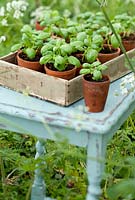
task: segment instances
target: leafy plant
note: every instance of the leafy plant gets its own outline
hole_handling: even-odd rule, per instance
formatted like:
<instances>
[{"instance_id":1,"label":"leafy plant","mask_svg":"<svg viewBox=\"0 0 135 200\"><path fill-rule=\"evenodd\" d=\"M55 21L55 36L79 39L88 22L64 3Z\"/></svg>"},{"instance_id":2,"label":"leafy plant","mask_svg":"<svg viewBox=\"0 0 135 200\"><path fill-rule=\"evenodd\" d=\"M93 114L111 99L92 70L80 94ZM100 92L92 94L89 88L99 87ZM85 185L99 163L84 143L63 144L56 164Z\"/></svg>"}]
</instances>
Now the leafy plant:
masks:
<instances>
[{"instance_id":1,"label":"leafy plant","mask_svg":"<svg viewBox=\"0 0 135 200\"><path fill-rule=\"evenodd\" d=\"M108 26L104 26L100 28L97 32L97 33L101 34L104 40L104 44L107 44L108 46L112 45L112 47L117 48L120 46L118 41L115 35L116 34L113 34L111 30ZM120 41L121 39L120 35L117 30L117 35L119 38Z\"/></svg>"},{"instance_id":2,"label":"leafy plant","mask_svg":"<svg viewBox=\"0 0 135 200\"><path fill-rule=\"evenodd\" d=\"M44 41L48 38L50 37L50 33L43 31L37 31L31 28L32 27L28 25L24 25L22 29L21 28L22 37L20 41L20 43L18 43L12 46L11 51L22 50L22 52L24 52L27 56L29 60L33 60L36 56L38 54L40 54L40 50L43 45Z\"/></svg>"},{"instance_id":3,"label":"leafy plant","mask_svg":"<svg viewBox=\"0 0 135 200\"><path fill-rule=\"evenodd\" d=\"M112 21L112 23L119 23L121 27L121 28L120 32L122 37L128 36L127 37L132 33L134 34L135 32L135 16L131 16L126 13L121 13L123 14L116 15Z\"/></svg>"},{"instance_id":4,"label":"leafy plant","mask_svg":"<svg viewBox=\"0 0 135 200\"><path fill-rule=\"evenodd\" d=\"M98 52L101 50L103 42L103 38L98 34L89 35L87 32L83 31L84 32L79 32L76 36L76 38L71 38L71 40L70 44L72 47L72 53L76 54L78 53L82 53L82 58L81 63L83 64L85 62L91 63L95 61L96 60L98 56Z\"/></svg>"},{"instance_id":5,"label":"leafy plant","mask_svg":"<svg viewBox=\"0 0 135 200\"><path fill-rule=\"evenodd\" d=\"M91 11L86 11L88 12L78 14L76 17L77 22L79 22L79 24L83 24L86 30L87 29L91 29L93 31L98 30L101 26L105 25L105 18L102 12L97 12L95 15L95 13Z\"/></svg>"},{"instance_id":6,"label":"leafy plant","mask_svg":"<svg viewBox=\"0 0 135 200\"><path fill-rule=\"evenodd\" d=\"M42 56L40 60L40 63L43 64L49 64L47 63L53 64L53 67L57 69L59 71L64 71L68 66L69 65L73 65L77 67L79 67L81 64L79 60L75 57L71 55L72 49L71 45L65 42L65 40L61 39L50 39L50 42L46 43L45 44L42 48L41 51Z\"/></svg>"},{"instance_id":7,"label":"leafy plant","mask_svg":"<svg viewBox=\"0 0 135 200\"><path fill-rule=\"evenodd\" d=\"M118 42L121 49L125 56L125 58L127 61L129 65L131 70L135 73L135 70L133 65L132 64L132 63L129 58L124 47L118 34L117 33L117 32L113 26L113 25L104 7L106 4L106 0L103 0L103 2L101 2L98 0L96 0L96 1L101 8L102 11L106 19L106 21L107 21L112 32L115 36Z\"/></svg>"},{"instance_id":8,"label":"leafy plant","mask_svg":"<svg viewBox=\"0 0 135 200\"><path fill-rule=\"evenodd\" d=\"M107 68L107 66L106 65L102 65L99 61L97 61L90 64L91 63L85 63L81 66L83 66L83 69L80 70L80 74L90 74L92 75L92 79L96 81L98 81L102 80L102 71L106 70Z\"/></svg>"}]
</instances>

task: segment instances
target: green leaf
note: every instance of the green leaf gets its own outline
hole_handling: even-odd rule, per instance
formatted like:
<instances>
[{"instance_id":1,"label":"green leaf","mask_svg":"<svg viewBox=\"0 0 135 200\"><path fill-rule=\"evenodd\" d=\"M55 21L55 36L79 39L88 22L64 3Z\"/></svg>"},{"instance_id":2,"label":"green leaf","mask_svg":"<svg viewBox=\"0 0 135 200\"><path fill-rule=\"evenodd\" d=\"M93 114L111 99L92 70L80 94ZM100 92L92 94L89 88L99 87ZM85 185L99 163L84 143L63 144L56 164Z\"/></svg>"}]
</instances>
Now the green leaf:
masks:
<instances>
[{"instance_id":1,"label":"green leaf","mask_svg":"<svg viewBox=\"0 0 135 200\"><path fill-rule=\"evenodd\" d=\"M34 59L36 55L36 51L32 48L28 48L24 50L26 51L25 52L27 56L30 60L33 60Z\"/></svg>"},{"instance_id":2,"label":"green leaf","mask_svg":"<svg viewBox=\"0 0 135 200\"><path fill-rule=\"evenodd\" d=\"M63 57L59 55L55 57L55 62L56 64L65 65L66 61L67 60Z\"/></svg>"},{"instance_id":3,"label":"green leaf","mask_svg":"<svg viewBox=\"0 0 135 200\"><path fill-rule=\"evenodd\" d=\"M77 49L75 50L83 51L83 49L84 43L81 41L73 41L69 44L71 44L72 48Z\"/></svg>"},{"instance_id":4,"label":"green leaf","mask_svg":"<svg viewBox=\"0 0 135 200\"><path fill-rule=\"evenodd\" d=\"M83 65L83 68L90 68L91 66L91 64L87 63L83 63L82 67Z\"/></svg>"},{"instance_id":5,"label":"green leaf","mask_svg":"<svg viewBox=\"0 0 135 200\"><path fill-rule=\"evenodd\" d=\"M73 56L69 56L68 58L68 62L73 65L79 67L81 66L81 64L79 60L75 57Z\"/></svg>"},{"instance_id":6,"label":"green leaf","mask_svg":"<svg viewBox=\"0 0 135 200\"><path fill-rule=\"evenodd\" d=\"M120 45L115 35L113 35L115 34L111 35L111 43L114 48L118 48ZM117 33L117 35L119 39L120 41L121 39L120 34L119 36Z\"/></svg>"},{"instance_id":7,"label":"green leaf","mask_svg":"<svg viewBox=\"0 0 135 200\"><path fill-rule=\"evenodd\" d=\"M98 69L102 71L106 70L108 67L107 65L99 65Z\"/></svg>"},{"instance_id":8,"label":"green leaf","mask_svg":"<svg viewBox=\"0 0 135 200\"><path fill-rule=\"evenodd\" d=\"M91 64L92 67L96 67L102 64L101 63L100 61L96 61Z\"/></svg>"},{"instance_id":9,"label":"green leaf","mask_svg":"<svg viewBox=\"0 0 135 200\"><path fill-rule=\"evenodd\" d=\"M73 34L77 33L76 32L76 28L74 27L70 27L67 29L68 33Z\"/></svg>"},{"instance_id":10,"label":"green leaf","mask_svg":"<svg viewBox=\"0 0 135 200\"><path fill-rule=\"evenodd\" d=\"M84 43L87 47L89 45L89 41L86 37L86 39L84 39Z\"/></svg>"},{"instance_id":11,"label":"green leaf","mask_svg":"<svg viewBox=\"0 0 135 200\"><path fill-rule=\"evenodd\" d=\"M70 44L63 44L65 45L61 45L60 50L61 48L61 53L62 55L71 54L72 52L72 48Z\"/></svg>"},{"instance_id":12,"label":"green leaf","mask_svg":"<svg viewBox=\"0 0 135 200\"><path fill-rule=\"evenodd\" d=\"M66 69L66 65L61 65L57 63L54 63L54 67L59 71L64 71Z\"/></svg>"},{"instance_id":13,"label":"green leaf","mask_svg":"<svg viewBox=\"0 0 135 200\"><path fill-rule=\"evenodd\" d=\"M53 52L57 54L56 52L60 50L59 46L54 46L53 48Z\"/></svg>"},{"instance_id":14,"label":"green leaf","mask_svg":"<svg viewBox=\"0 0 135 200\"><path fill-rule=\"evenodd\" d=\"M82 41L83 42L87 37L87 36L86 32L79 32L77 35L77 39L78 41Z\"/></svg>"},{"instance_id":15,"label":"green leaf","mask_svg":"<svg viewBox=\"0 0 135 200\"><path fill-rule=\"evenodd\" d=\"M48 43L49 44L45 44L41 49L41 54L44 55L45 55L47 51L52 51L54 46L53 45Z\"/></svg>"},{"instance_id":16,"label":"green leaf","mask_svg":"<svg viewBox=\"0 0 135 200\"><path fill-rule=\"evenodd\" d=\"M97 31L103 35L105 35L109 32L109 28L105 26L102 27Z\"/></svg>"},{"instance_id":17,"label":"green leaf","mask_svg":"<svg viewBox=\"0 0 135 200\"><path fill-rule=\"evenodd\" d=\"M64 28L59 29L61 30L61 33L64 38L67 38L68 34L68 31Z\"/></svg>"},{"instance_id":18,"label":"green leaf","mask_svg":"<svg viewBox=\"0 0 135 200\"><path fill-rule=\"evenodd\" d=\"M19 50L22 46L22 45L18 43L19 44L16 44L11 47L11 51L13 52Z\"/></svg>"},{"instance_id":19,"label":"green leaf","mask_svg":"<svg viewBox=\"0 0 135 200\"><path fill-rule=\"evenodd\" d=\"M109 188L107 191L107 193L109 197L110 200L125 199L135 199L135 178L131 178L133 179L128 179L122 180L119 182L110 187ZM132 198L127 198L130 197Z\"/></svg>"},{"instance_id":20,"label":"green leaf","mask_svg":"<svg viewBox=\"0 0 135 200\"><path fill-rule=\"evenodd\" d=\"M42 47L43 45L43 41L42 40L38 40L36 41L35 42L35 48L37 48L37 49Z\"/></svg>"},{"instance_id":21,"label":"green leaf","mask_svg":"<svg viewBox=\"0 0 135 200\"><path fill-rule=\"evenodd\" d=\"M114 26L115 31L119 33L124 31L123 27L122 27L121 23L117 22L118 23L113 23L113 28Z\"/></svg>"},{"instance_id":22,"label":"green leaf","mask_svg":"<svg viewBox=\"0 0 135 200\"><path fill-rule=\"evenodd\" d=\"M97 81L102 79L102 75L101 71L95 70L94 69L93 76L93 80L96 80Z\"/></svg>"},{"instance_id":23,"label":"green leaf","mask_svg":"<svg viewBox=\"0 0 135 200\"><path fill-rule=\"evenodd\" d=\"M52 32L58 35L60 34L60 28L59 28L55 26L52 27Z\"/></svg>"},{"instance_id":24,"label":"green leaf","mask_svg":"<svg viewBox=\"0 0 135 200\"><path fill-rule=\"evenodd\" d=\"M98 56L98 52L97 51L93 49L89 49L85 55L86 60L90 63L94 62L97 58Z\"/></svg>"},{"instance_id":25,"label":"green leaf","mask_svg":"<svg viewBox=\"0 0 135 200\"><path fill-rule=\"evenodd\" d=\"M100 35L94 35L92 39L92 40L94 43L95 44L99 46L101 46L103 43L103 37Z\"/></svg>"},{"instance_id":26,"label":"green leaf","mask_svg":"<svg viewBox=\"0 0 135 200\"><path fill-rule=\"evenodd\" d=\"M22 40L24 41L28 40L29 42L29 36L25 33L23 33L22 36Z\"/></svg>"},{"instance_id":27,"label":"green leaf","mask_svg":"<svg viewBox=\"0 0 135 200\"><path fill-rule=\"evenodd\" d=\"M90 69L81 69L80 72L80 74L89 74L90 73Z\"/></svg>"},{"instance_id":28,"label":"green leaf","mask_svg":"<svg viewBox=\"0 0 135 200\"><path fill-rule=\"evenodd\" d=\"M37 39L41 39L42 40L46 39L50 37L50 33L42 32L40 32L37 38Z\"/></svg>"},{"instance_id":29,"label":"green leaf","mask_svg":"<svg viewBox=\"0 0 135 200\"><path fill-rule=\"evenodd\" d=\"M44 64L49 63L52 59L52 55L48 55L50 54L46 55L40 58L40 64Z\"/></svg>"},{"instance_id":30,"label":"green leaf","mask_svg":"<svg viewBox=\"0 0 135 200\"><path fill-rule=\"evenodd\" d=\"M32 29L30 25L24 25L22 29L21 28L21 32L25 32L25 33L33 31L32 30Z\"/></svg>"}]
</instances>

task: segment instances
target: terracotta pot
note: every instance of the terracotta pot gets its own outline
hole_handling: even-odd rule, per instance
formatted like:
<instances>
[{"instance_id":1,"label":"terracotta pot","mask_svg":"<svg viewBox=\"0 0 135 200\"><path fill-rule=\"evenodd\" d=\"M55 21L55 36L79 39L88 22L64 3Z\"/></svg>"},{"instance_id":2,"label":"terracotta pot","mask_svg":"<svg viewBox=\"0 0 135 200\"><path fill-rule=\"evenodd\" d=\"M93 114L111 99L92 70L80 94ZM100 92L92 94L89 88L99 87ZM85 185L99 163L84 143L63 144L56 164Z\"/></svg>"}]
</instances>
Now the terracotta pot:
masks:
<instances>
[{"instance_id":1,"label":"terracotta pot","mask_svg":"<svg viewBox=\"0 0 135 200\"><path fill-rule=\"evenodd\" d=\"M116 49L110 46L110 48L114 50L114 52L110 53L103 53L99 52L98 57L99 61L102 63L104 63L114 58L119 56L121 51L120 48L116 48ZM108 48L107 45L104 45L104 48Z\"/></svg>"},{"instance_id":2,"label":"terracotta pot","mask_svg":"<svg viewBox=\"0 0 135 200\"><path fill-rule=\"evenodd\" d=\"M37 30L42 30L46 27L40 25L40 22L38 21L36 21L35 28Z\"/></svg>"},{"instance_id":3,"label":"terracotta pot","mask_svg":"<svg viewBox=\"0 0 135 200\"><path fill-rule=\"evenodd\" d=\"M131 50L135 48L135 40L122 40L122 43L126 51L127 51Z\"/></svg>"},{"instance_id":4,"label":"terracotta pot","mask_svg":"<svg viewBox=\"0 0 135 200\"><path fill-rule=\"evenodd\" d=\"M17 64L22 67L23 67L37 71L43 72L44 70L43 65L40 64L39 61L31 61L23 60L19 55L23 52L19 51L17 54Z\"/></svg>"},{"instance_id":5,"label":"terracotta pot","mask_svg":"<svg viewBox=\"0 0 135 200\"><path fill-rule=\"evenodd\" d=\"M45 64L44 67L46 74L48 74L48 75L60 78L64 79L69 80L75 77L76 73L76 67L73 68L73 69L66 71L56 71L49 69Z\"/></svg>"},{"instance_id":6,"label":"terracotta pot","mask_svg":"<svg viewBox=\"0 0 135 200\"><path fill-rule=\"evenodd\" d=\"M98 82L96 81L88 81L91 80L91 75L84 75L83 78L83 91L85 103L87 107L89 112L100 112L104 110L104 108L108 94L109 87L110 83L110 80L108 76L107 75L103 75L103 81Z\"/></svg>"}]
</instances>

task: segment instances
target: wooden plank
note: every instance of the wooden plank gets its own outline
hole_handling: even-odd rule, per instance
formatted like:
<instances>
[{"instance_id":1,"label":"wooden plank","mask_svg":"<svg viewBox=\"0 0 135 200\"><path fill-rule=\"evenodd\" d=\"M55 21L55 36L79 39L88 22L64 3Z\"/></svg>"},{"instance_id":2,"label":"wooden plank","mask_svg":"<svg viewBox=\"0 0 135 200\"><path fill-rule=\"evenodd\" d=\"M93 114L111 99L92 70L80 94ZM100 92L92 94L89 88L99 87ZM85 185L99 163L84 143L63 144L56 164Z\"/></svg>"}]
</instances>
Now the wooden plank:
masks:
<instances>
[{"instance_id":1,"label":"wooden plank","mask_svg":"<svg viewBox=\"0 0 135 200\"><path fill-rule=\"evenodd\" d=\"M67 94L66 97L66 105L69 105L73 103L82 98L83 98L83 94L82 83L82 76L84 75L79 75L81 76L78 76L71 80L65 83L67 84L66 89L69 90L65 93Z\"/></svg>"},{"instance_id":2,"label":"wooden plank","mask_svg":"<svg viewBox=\"0 0 135 200\"><path fill-rule=\"evenodd\" d=\"M19 67L16 65L10 63L10 64L6 62L1 60L0 63L0 85L2 85L10 88L23 93L32 95L42 99L48 100L62 105L65 105L65 90L66 92L65 86L65 82L63 79L59 79L54 77L49 76L45 74L21 67Z\"/></svg>"},{"instance_id":3,"label":"wooden plank","mask_svg":"<svg viewBox=\"0 0 135 200\"><path fill-rule=\"evenodd\" d=\"M111 80L112 81L116 80L125 75L126 74L128 74L131 70L128 69L125 65L125 58L124 54L121 54L119 57L115 58L114 59L109 61L105 63L108 67L107 71L106 69L104 73L109 75ZM129 58L135 57L135 49L133 50L132 50L128 52L127 53Z\"/></svg>"},{"instance_id":4,"label":"wooden plank","mask_svg":"<svg viewBox=\"0 0 135 200\"><path fill-rule=\"evenodd\" d=\"M13 53L8 55L1 58L0 61L0 85L2 85L23 93L31 95L37 97L41 99L50 101L59 104L63 106L67 106L75 102L83 97L82 86L82 75L78 76L73 79L68 81L63 79L58 78L46 75L46 74L35 71L25 68L21 67L16 64L16 53ZM123 54L118 57L112 60L105 63L108 67L108 68L104 73L110 75L111 82L130 72L130 70L125 67L125 58ZM127 53L130 58L134 57L135 55L135 49L133 50L132 50Z\"/></svg>"}]
</instances>

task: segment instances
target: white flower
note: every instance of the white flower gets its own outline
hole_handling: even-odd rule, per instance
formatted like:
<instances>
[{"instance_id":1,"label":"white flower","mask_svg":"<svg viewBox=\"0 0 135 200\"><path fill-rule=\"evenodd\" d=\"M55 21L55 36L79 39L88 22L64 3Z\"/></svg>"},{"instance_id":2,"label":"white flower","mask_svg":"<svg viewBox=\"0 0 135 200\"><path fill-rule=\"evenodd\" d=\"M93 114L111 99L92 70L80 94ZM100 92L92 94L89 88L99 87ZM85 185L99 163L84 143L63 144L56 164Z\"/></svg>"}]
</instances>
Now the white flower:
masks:
<instances>
[{"instance_id":1,"label":"white flower","mask_svg":"<svg viewBox=\"0 0 135 200\"><path fill-rule=\"evenodd\" d=\"M12 2L8 2L6 5L6 10L9 12L12 10L11 3Z\"/></svg>"},{"instance_id":2,"label":"white flower","mask_svg":"<svg viewBox=\"0 0 135 200\"><path fill-rule=\"evenodd\" d=\"M11 5L13 6L11 7L15 9L13 10L20 10L21 12L21 10L24 11L25 11L28 5L28 3L22 0L18 1L12 1Z\"/></svg>"},{"instance_id":3,"label":"white flower","mask_svg":"<svg viewBox=\"0 0 135 200\"><path fill-rule=\"evenodd\" d=\"M12 8L17 9L18 9L18 2L16 1L12 1L11 4Z\"/></svg>"},{"instance_id":4,"label":"white flower","mask_svg":"<svg viewBox=\"0 0 135 200\"><path fill-rule=\"evenodd\" d=\"M18 18L23 17L24 14L22 13L27 9L28 3L23 0L17 1L13 0L15 1L12 1L11 6L14 11L13 17L16 19L20 19Z\"/></svg>"},{"instance_id":5,"label":"white flower","mask_svg":"<svg viewBox=\"0 0 135 200\"><path fill-rule=\"evenodd\" d=\"M27 8L27 6L26 5L22 5L21 7L21 11L25 11Z\"/></svg>"},{"instance_id":6,"label":"white flower","mask_svg":"<svg viewBox=\"0 0 135 200\"><path fill-rule=\"evenodd\" d=\"M18 10L16 10L13 15L14 18L17 19L18 19L23 16L23 13Z\"/></svg>"},{"instance_id":7,"label":"white flower","mask_svg":"<svg viewBox=\"0 0 135 200\"><path fill-rule=\"evenodd\" d=\"M4 26L8 26L7 19L2 19L1 23L3 27Z\"/></svg>"},{"instance_id":8,"label":"white flower","mask_svg":"<svg viewBox=\"0 0 135 200\"><path fill-rule=\"evenodd\" d=\"M6 8L2 7L0 9L0 16L4 16L5 14L5 9Z\"/></svg>"},{"instance_id":9,"label":"white flower","mask_svg":"<svg viewBox=\"0 0 135 200\"><path fill-rule=\"evenodd\" d=\"M4 36L0 36L0 43L4 42L6 39L7 38L3 35Z\"/></svg>"}]
</instances>

